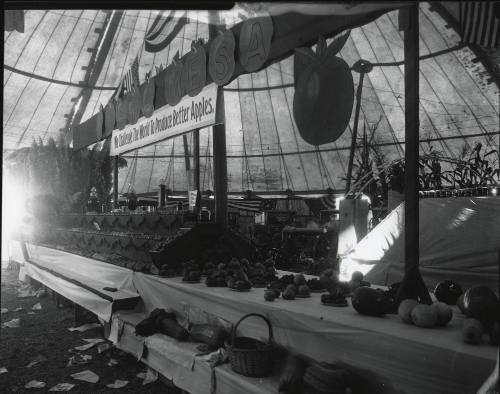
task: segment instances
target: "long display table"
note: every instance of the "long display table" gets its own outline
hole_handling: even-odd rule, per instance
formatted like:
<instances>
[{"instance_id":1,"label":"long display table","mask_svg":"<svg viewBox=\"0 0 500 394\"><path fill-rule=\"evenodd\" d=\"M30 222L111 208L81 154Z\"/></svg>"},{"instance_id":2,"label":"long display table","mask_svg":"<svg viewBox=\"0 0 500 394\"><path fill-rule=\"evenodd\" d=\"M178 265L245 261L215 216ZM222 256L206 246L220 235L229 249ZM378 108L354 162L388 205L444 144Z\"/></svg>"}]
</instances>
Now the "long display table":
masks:
<instances>
[{"instance_id":1,"label":"long display table","mask_svg":"<svg viewBox=\"0 0 500 394\"><path fill-rule=\"evenodd\" d=\"M288 301L280 298L273 302L266 302L263 297L263 288L244 293L233 292L226 288L210 288L203 284L185 284L178 278L164 278L136 272L94 260L47 248L32 246L28 247L31 255L35 253L38 263L71 277L78 277L82 282L105 278L121 290L135 292L141 297L143 303L137 312L146 315L156 308L172 309L194 323L206 319L206 315L215 316L233 324L247 313L254 312L268 316L273 326L276 341L293 352L302 354L318 361L334 362L339 361L374 373L388 381L384 384L387 389L392 385L398 390L408 393L474 393L488 377L495 364L497 349L487 343L486 337L481 345L467 345L462 342L461 331L464 316L455 308L453 320L444 328L425 329L403 323L394 315L378 318L359 315L352 307L338 308L321 305L319 294L313 294L310 298ZM239 329L239 335L267 338L267 329L259 319L246 319Z\"/></svg>"}]
</instances>

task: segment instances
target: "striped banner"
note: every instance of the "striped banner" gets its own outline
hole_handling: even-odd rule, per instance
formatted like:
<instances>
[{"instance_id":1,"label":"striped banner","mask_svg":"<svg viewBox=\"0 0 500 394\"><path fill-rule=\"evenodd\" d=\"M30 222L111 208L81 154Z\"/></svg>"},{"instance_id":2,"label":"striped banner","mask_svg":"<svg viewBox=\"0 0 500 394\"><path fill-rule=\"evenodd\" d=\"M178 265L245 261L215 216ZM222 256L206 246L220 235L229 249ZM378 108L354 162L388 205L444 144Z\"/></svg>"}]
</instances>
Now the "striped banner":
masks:
<instances>
[{"instance_id":1,"label":"striped banner","mask_svg":"<svg viewBox=\"0 0 500 394\"><path fill-rule=\"evenodd\" d=\"M166 48L177 35L184 26L188 23L187 12L184 12L180 17L175 15L177 11L172 11L165 17L165 10L159 13L145 37L145 51L153 53L158 52Z\"/></svg>"},{"instance_id":2,"label":"striped banner","mask_svg":"<svg viewBox=\"0 0 500 394\"><path fill-rule=\"evenodd\" d=\"M264 200L228 200L228 208L231 208L243 211L254 212L260 212L263 210L263 206Z\"/></svg>"},{"instance_id":3,"label":"striped banner","mask_svg":"<svg viewBox=\"0 0 500 394\"><path fill-rule=\"evenodd\" d=\"M498 47L500 43L500 2L491 2L493 1L481 2L459 2L459 17L461 36L464 43L479 45L485 47Z\"/></svg>"}]
</instances>

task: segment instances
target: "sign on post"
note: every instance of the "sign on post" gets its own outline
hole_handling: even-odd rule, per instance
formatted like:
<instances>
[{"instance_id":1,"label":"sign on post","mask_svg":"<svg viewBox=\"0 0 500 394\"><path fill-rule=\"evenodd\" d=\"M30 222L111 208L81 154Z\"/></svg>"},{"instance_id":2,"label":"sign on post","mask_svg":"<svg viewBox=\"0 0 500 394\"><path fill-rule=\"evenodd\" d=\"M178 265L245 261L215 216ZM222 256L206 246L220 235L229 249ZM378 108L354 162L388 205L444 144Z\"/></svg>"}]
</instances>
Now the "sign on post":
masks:
<instances>
[{"instance_id":1,"label":"sign on post","mask_svg":"<svg viewBox=\"0 0 500 394\"><path fill-rule=\"evenodd\" d=\"M194 97L187 97L178 102L175 106L166 105L155 111L150 118L142 117L133 125L127 125L121 130L117 129L113 130L111 145L111 155L114 156L158 142L165 139L174 137L193 130L209 126L216 123L216 110L217 86L212 84L205 87L199 94Z\"/></svg>"}]
</instances>

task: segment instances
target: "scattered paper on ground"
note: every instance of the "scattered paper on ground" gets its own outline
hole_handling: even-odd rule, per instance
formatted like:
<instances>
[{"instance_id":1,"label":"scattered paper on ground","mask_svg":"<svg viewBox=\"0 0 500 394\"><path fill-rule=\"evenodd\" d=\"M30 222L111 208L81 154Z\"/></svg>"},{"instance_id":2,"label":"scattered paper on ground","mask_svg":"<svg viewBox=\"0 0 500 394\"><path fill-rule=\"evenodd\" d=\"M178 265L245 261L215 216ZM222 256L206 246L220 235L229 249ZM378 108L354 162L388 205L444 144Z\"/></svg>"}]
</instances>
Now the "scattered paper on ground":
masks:
<instances>
[{"instance_id":1,"label":"scattered paper on ground","mask_svg":"<svg viewBox=\"0 0 500 394\"><path fill-rule=\"evenodd\" d=\"M42 298L46 296L47 294L46 290L41 288L36 291L35 291L33 295L37 297L38 298Z\"/></svg>"},{"instance_id":2,"label":"scattered paper on ground","mask_svg":"<svg viewBox=\"0 0 500 394\"><path fill-rule=\"evenodd\" d=\"M73 349L75 349L79 351L84 351L89 349L93 347L97 344L105 341L103 340L105 339L97 338L91 338L85 339L86 338L82 339L87 342L89 342L85 345L78 346Z\"/></svg>"},{"instance_id":3,"label":"scattered paper on ground","mask_svg":"<svg viewBox=\"0 0 500 394\"><path fill-rule=\"evenodd\" d=\"M86 342L95 344L100 343L106 341L102 338L82 338L82 340L86 341Z\"/></svg>"},{"instance_id":4,"label":"scattered paper on ground","mask_svg":"<svg viewBox=\"0 0 500 394\"><path fill-rule=\"evenodd\" d=\"M17 307L19 308L14 309L14 312L18 312L23 310L23 308L21 307Z\"/></svg>"},{"instance_id":5,"label":"scattered paper on ground","mask_svg":"<svg viewBox=\"0 0 500 394\"><path fill-rule=\"evenodd\" d=\"M59 383L48 390L50 391L54 391L58 392L67 391L71 390L75 385L74 384L66 383Z\"/></svg>"},{"instance_id":6,"label":"scattered paper on ground","mask_svg":"<svg viewBox=\"0 0 500 394\"><path fill-rule=\"evenodd\" d=\"M28 289L20 289L18 292L18 293L17 297L20 298L32 297L34 294L32 290L33 289L26 288Z\"/></svg>"},{"instance_id":7,"label":"scattered paper on ground","mask_svg":"<svg viewBox=\"0 0 500 394\"><path fill-rule=\"evenodd\" d=\"M0 367L0 374L7 373L8 371L6 367Z\"/></svg>"},{"instance_id":8,"label":"scattered paper on ground","mask_svg":"<svg viewBox=\"0 0 500 394\"><path fill-rule=\"evenodd\" d=\"M33 380L29 382L25 385L25 388L29 389L32 388L42 388L46 386L46 383L44 382L39 381L35 380Z\"/></svg>"},{"instance_id":9,"label":"scattered paper on ground","mask_svg":"<svg viewBox=\"0 0 500 394\"><path fill-rule=\"evenodd\" d=\"M117 365L118 365L118 361L115 359L111 358L106 365L111 367Z\"/></svg>"},{"instance_id":10,"label":"scattered paper on ground","mask_svg":"<svg viewBox=\"0 0 500 394\"><path fill-rule=\"evenodd\" d=\"M76 331L83 332L93 328L101 327L99 323L88 323L81 326L77 327L68 328L69 331Z\"/></svg>"},{"instance_id":11,"label":"scattered paper on ground","mask_svg":"<svg viewBox=\"0 0 500 394\"><path fill-rule=\"evenodd\" d=\"M31 315L35 314L35 312L28 312L29 315Z\"/></svg>"},{"instance_id":12,"label":"scattered paper on ground","mask_svg":"<svg viewBox=\"0 0 500 394\"><path fill-rule=\"evenodd\" d=\"M88 364L92 357L91 355L83 355L77 354L71 357L70 357L68 362L67 367L74 365L84 365Z\"/></svg>"},{"instance_id":13,"label":"scattered paper on ground","mask_svg":"<svg viewBox=\"0 0 500 394\"><path fill-rule=\"evenodd\" d=\"M109 388L115 388L117 389L125 387L128 383L128 381L119 380L115 380L115 382L106 386Z\"/></svg>"},{"instance_id":14,"label":"scattered paper on ground","mask_svg":"<svg viewBox=\"0 0 500 394\"><path fill-rule=\"evenodd\" d=\"M40 303L35 303L37 304L33 305L32 310L42 310L42 307Z\"/></svg>"},{"instance_id":15,"label":"scattered paper on ground","mask_svg":"<svg viewBox=\"0 0 500 394\"><path fill-rule=\"evenodd\" d=\"M112 348L112 345L108 343L103 343L105 344L100 344L97 349L99 354L100 354Z\"/></svg>"},{"instance_id":16,"label":"scattered paper on ground","mask_svg":"<svg viewBox=\"0 0 500 394\"><path fill-rule=\"evenodd\" d=\"M29 363L26 367L29 368L34 366L42 362L47 361L47 358L44 356L39 354L38 356Z\"/></svg>"},{"instance_id":17,"label":"scattered paper on ground","mask_svg":"<svg viewBox=\"0 0 500 394\"><path fill-rule=\"evenodd\" d=\"M8 313L9 309L8 311L8 308L1 308L1 314Z\"/></svg>"},{"instance_id":18,"label":"scattered paper on ground","mask_svg":"<svg viewBox=\"0 0 500 394\"><path fill-rule=\"evenodd\" d=\"M72 378L92 383L97 383L99 379L98 375L89 370L86 370L81 372L77 373L71 375Z\"/></svg>"},{"instance_id":19,"label":"scattered paper on ground","mask_svg":"<svg viewBox=\"0 0 500 394\"><path fill-rule=\"evenodd\" d=\"M143 384L144 385L151 383L157 380L158 378L158 372L150 368L147 368L149 369L145 372L141 372L137 374L137 377L141 379L144 379Z\"/></svg>"},{"instance_id":20,"label":"scattered paper on ground","mask_svg":"<svg viewBox=\"0 0 500 394\"><path fill-rule=\"evenodd\" d=\"M20 320L19 318L15 318L3 324L3 326L11 328L16 328L20 327Z\"/></svg>"}]
</instances>

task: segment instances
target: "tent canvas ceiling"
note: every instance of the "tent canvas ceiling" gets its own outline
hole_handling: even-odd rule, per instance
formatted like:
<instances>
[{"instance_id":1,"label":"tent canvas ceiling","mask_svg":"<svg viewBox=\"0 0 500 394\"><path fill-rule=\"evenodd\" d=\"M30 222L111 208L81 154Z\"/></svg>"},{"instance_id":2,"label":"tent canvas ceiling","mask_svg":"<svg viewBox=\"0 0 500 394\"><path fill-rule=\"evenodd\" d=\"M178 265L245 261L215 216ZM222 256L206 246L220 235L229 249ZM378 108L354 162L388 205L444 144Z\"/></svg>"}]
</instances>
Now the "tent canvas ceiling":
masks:
<instances>
[{"instance_id":1,"label":"tent canvas ceiling","mask_svg":"<svg viewBox=\"0 0 500 394\"><path fill-rule=\"evenodd\" d=\"M121 79L137 55L139 59L139 76L142 83L147 72L155 73L155 67L169 64L177 51L182 55L190 51L192 40L208 37L207 11L188 11L188 22L165 49L154 54L145 51L144 38L159 11L124 10L96 84L84 109L78 108L83 88L78 86L84 79L94 48L98 45L99 29L105 29L106 12L91 10L63 10L25 11L25 33L5 32L5 66L60 82L51 82L4 69L4 151L30 145L33 139L40 137L44 140L66 132L76 109L83 110L82 122L89 118L108 102ZM293 55L258 72L239 77L224 88L229 190L282 191L287 189L309 191L344 188L354 114L347 130L336 142L317 147L306 144L299 135L293 117ZM440 55L423 59L420 63L420 139L429 141L434 148L451 157L458 157L464 145L472 148L478 141L488 149L499 147L499 103L498 86L489 82L486 70L467 46ZM365 121L370 126L381 120L374 137L389 162L404 155L404 100L403 33L398 30L398 11L392 11L361 27L351 30L350 36L340 55L350 66L361 58L374 63L398 63L394 65L376 65L364 80L360 119L361 132ZM167 179L172 190L188 190L182 136L140 149L128 155L129 166L119 173L119 192L126 192L131 184L137 192L156 191L161 178ZM461 38L428 3L420 3L420 52L422 56L457 47ZM213 189L211 132L209 128L200 131L201 189ZM223 14L227 27L239 22L246 11L237 7ZM421 143L422 153L428 149L427 143ZM358 74L354 73L355 89L358 81ZM185 14L178 10L176 18ZM192 137L188 135L190 150Z\"/></svg>"}]
</instances>

